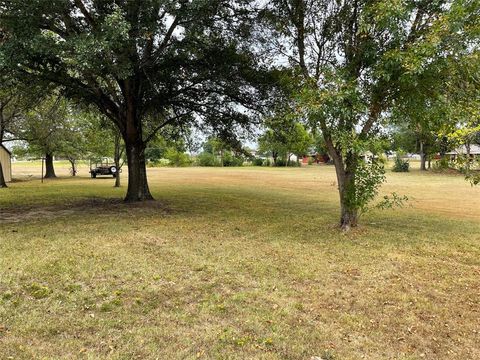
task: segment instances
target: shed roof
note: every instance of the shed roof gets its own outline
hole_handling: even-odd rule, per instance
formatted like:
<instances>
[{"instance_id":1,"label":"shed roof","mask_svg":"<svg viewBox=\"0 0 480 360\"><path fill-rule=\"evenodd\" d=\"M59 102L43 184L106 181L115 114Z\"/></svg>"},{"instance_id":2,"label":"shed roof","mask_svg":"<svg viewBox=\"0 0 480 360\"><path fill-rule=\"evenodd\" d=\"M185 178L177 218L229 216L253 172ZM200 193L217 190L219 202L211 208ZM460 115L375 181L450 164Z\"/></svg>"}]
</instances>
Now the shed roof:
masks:
<instances>
[{"instance_id":1,"label":"shed roof","mask_svg":"<svg viewBox=\"0 0 480 360\"><path fill-rule=\"evenodd\" d=\"M467 154L466 146L464 145L463 145L458 148L452 151L445 153L448 155L452 155L463 154L463 155ZM479 155L480 153L480 146L478 145L471 145L470 148L470 154L473 155Z\"/></svg>"},{"instance_id":2,"label":"shed roof","mask_svg":"<svg viewBox=\"0 0 480 360\"><path fill-rule=\"evenodd\" d=\"M2 144L0 144L0 147L4 149L9 155L12 155L11 151Z\"/></svg>"}]
</instances>

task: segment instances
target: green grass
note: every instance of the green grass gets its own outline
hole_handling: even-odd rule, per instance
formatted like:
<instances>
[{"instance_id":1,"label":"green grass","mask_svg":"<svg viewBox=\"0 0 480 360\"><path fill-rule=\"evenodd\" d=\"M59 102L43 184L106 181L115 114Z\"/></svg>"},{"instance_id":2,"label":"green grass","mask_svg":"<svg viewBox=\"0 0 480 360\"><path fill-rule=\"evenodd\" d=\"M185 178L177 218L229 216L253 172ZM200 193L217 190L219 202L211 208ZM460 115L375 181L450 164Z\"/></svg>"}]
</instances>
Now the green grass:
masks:
<instances>
[{"instance_id":1,"label":"green grass","mask_svg":"<svg viewBox=\"0 0 480 360\"><path fill-rule=\"evenodd\" d=\"M149 169L151 188L157 202L131 206L119 202L126 188L113 189L113 178L90 180L84 167L80 179L65 178L40 183L39 179L13 183L8 190L0 190L0 358L27 359L87 358L130 359L309 359L314 357L346 359L480 359L480 297L480 189L471 187L459 176L410 173L389 175L383 191L408 195L411 200L403 210L367 213L362 219L362 226L346 236L337 230L338 204L334 172L329 166L294 169L237 168L233 169ZM37 167L14 166L14 170L34 173ZM68 174L66 165L57 173Z\"/></svg>"}]
</instances>

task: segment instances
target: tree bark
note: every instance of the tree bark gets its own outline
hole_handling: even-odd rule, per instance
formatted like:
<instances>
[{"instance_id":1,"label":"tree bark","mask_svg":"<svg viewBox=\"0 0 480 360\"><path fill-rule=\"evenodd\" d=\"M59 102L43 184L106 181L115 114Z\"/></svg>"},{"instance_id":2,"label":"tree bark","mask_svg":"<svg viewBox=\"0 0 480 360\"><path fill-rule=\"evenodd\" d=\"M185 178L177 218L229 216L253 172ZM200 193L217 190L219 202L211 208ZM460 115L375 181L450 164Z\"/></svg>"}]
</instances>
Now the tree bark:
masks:
<instances>
[{"instance_id":1,"label":"tree bark","mask_svg":"<svg viewBox=\"0 0 480 360\"><path fill-rule=\"evenodd\" d=\"M0 161L0 188L7 188L7 186L3 172L2 164Z\"/></svg>"},{"instance_id":2,"label":"tree bark","mask_svg":"<svg viewBox=\"0 0 480 360\"><path fill-rule=\"evenodd\" d=\"M44 178L55 178L57 177L55 173L53 161L53 154L49 153L47 153L45 157L46 172Z\"/></svg>"},{"instance_id":3,"label":"tree bark","mask_svg":"<svg viewBox=\"0 0 480 360\"><path fill-rule=\"evenodd\" d=\"M423 141L420 141L420 155L421 159L420 170L424 171L428 170L426 168L426 155L424 149L424 145Z\"/></svg>"},{"instance_id":4,"label":"tree bark","mask_svg":"<svg viewBox=\"0 0 480 360\"><path fill-rule=\"evenodd\" d=\"M116 131L115 137L115 141L114 158L115 166L117 170L117 172L115 178L115 183L114 187L120 187L121 185L121 180L120 176L121 164L120 165L121 159L121 152L122 154L121 147L121 138L120 134Z\"/></svg>"},{"instance_id":5,"label":"tree bark","mask_svg":"<svg viewBox=\"0 0 480 360\"><path fill-rule=\"evenodd\" d=\"M137 103L139 89L138 84L134 79L129 79L124 81L124 94L126 101L126 107L123 120L124 126L122 133L124 139L128 166L128 184L127 193L125 199L126 202L139 202L153 199L149 189L147 178L145 153L146 143L144 142L141 116L138 112L138 101Z\"/></svg>"},{"instance_id":6,"label":"tree bark","mask_svg":"<svg viewBox=\"0 0 480 360\"><path fill-rule=\"evenodd\" d=\"M471 152L471 144L468 142L467 141L465 145L466 151L466 170L468 171L470 170Z\"/></svg>"},{"instance_id":7,"label":"tree bark","mask_svg":"<svg viewBox=\"0 0 480 360\"><path fill-rule=\"evenodd\" d=\"M340 227L342 231L348 231L352 228L358 226L359 210L352 202L350 198L352 194L351 192L355 185L355 180L357 161L354 154L350 154L345 160L339 151L335 147L331 138L324 136L330 156L333 160L335 166L339 193L341 210L340 215Z\"/></svg>"},{"instance_id":8,"label":"tree bark","mask_svg":"<svg viewBox=\"0 0 480 360\"><path fill-rule=\"evenodd\" d=\"M145 146L142 142L138 142L134 143L126 143L126 149L128 165L128 175L129 173L127 194L125 198L125 202L134 202L152 200L154 200L150 192L147 179L145 153L144 154Z\"/></svg>"},{"instance_id":9,"label":"tree bark","mask_svg":"<svg viewBox=\"0 0 480 360\"><path fill-rule=\"evenodd\" d=\"M341 210L340 224L340 228L344 231L348 231L358 225L358 209L352 204L351 197L352 196L351 192L355 185L354 183L355 179L355 168L353 164L350 167L347 160L347 165L341 164L340 171L337 171L337 178L339 186L339 191Z\"/></svg>"},{"instance_id":10,"label":"tree bark","mask_svg":"<svg viewBox=\"0 0 480 360\"><path fill-rule=\"evenodd\" d=\"M71 166L71 174L74 178L77 174L76 160L72 158L69 158L68 161L70 162Z\"/></svg>"}]
</instances>

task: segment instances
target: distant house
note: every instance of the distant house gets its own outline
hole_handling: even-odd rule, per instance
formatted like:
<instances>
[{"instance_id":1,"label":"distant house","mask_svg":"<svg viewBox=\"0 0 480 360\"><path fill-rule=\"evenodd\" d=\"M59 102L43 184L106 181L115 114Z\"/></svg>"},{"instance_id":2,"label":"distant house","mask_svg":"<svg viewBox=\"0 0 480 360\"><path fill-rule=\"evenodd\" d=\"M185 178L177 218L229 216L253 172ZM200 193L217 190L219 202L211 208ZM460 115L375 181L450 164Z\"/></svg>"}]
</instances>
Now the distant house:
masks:
<instances>
[{"instance_id":1,"label":"distant house","mask_svg":"<svg viewBox=\"0 0 480 360\"><path fill-rule=\"evenodd\" d=\"M463 145L452 151L445 153L446 156L450 158L450 160L455 160L459 156L463 156L467 155L468 151L467 146ZM470 149L469 153L471 158L480 158L480 146L478 145L470 145Z\"/></svg>"},{"instance_id":2,"label":"distant house","mask_svg":"<svg viewBox=\"0 0 480 360\"><path fill-rule=\"evenodd\" d=\"M305 165L309 163L316 164L324 163L328 163L330 162L330 158L328 154L321 154L314 152L312 152L308 154L303 156L301 160L304 165L305 163Z\"/></svg>"},{"instance_id":3,"label":"distant house","mask_svg":"<svg viewBox=\"0 0 480 360\"><path fill-rule=\"evenodd\" d=\"M0 162L2 167L4 178L6 182L11 182L12 178L11 155L12 156L11 152L3 145L0 145Z\"/></svg>"}]
</instances>

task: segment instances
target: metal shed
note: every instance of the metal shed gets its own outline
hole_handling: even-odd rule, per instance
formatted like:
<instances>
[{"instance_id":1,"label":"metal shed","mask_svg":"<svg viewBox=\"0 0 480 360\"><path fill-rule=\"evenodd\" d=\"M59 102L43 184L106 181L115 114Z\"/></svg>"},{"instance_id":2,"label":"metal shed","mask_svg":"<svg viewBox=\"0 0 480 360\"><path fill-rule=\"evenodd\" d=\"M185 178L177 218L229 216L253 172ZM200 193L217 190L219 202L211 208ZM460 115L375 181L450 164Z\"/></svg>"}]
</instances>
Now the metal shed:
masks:
<instances>
[{"instance_id":1,"label":"metal shed","mask_svg":"<svg viewBox=\"0 0 480 360\"><path fill-rule=\"evenodd\" d=\"M6 182L11 182L12 180L12 174L11 157L11 153L5 146L0 144L0 161L2 168L4 177Z\"/></svg>"}]
</instances>

